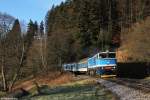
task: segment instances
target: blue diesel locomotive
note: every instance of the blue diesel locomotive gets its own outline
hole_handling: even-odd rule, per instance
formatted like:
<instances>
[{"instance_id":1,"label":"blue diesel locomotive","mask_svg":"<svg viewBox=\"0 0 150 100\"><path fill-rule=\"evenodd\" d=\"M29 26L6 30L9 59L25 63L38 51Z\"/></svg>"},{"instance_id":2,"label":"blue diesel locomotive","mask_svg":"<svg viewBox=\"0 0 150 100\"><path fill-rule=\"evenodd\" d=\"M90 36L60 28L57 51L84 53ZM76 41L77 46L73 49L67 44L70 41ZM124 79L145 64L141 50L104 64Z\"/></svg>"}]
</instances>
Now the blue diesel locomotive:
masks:
<instances>
[{"instance_id":1,"label":"blue diesel locomotive","mask_svg":"<svg viewBox=\"0 0 150 100\"><path fill-rule=\"evenodd\" d=\"M99 75L102 77L113 76L115 76L116 72L115 74L116 70L117 62L116 57L116 53L114 52L101 52L88 59L88 73L91 75L96 75L94 74Z\"/></svg>"},{"instance_id":2,"label":"blue diesel locomotive","mask_svg":"<svg viewBox=\"0 0 150 100\"><path fill-rule=\"evenodd\" d=\"M76 72L74 73L78 72L82 72L86 73L90 75L98 75L102 77L105 77L116 76L116 67L117 65L116 54L115 52L111 52L107 51L108 52L101 52L96 54L92 57L88 58L86 58L76 63L68 64L64 64L63 67L64 70L67 71Z\"/></svg>"}]
</instances>

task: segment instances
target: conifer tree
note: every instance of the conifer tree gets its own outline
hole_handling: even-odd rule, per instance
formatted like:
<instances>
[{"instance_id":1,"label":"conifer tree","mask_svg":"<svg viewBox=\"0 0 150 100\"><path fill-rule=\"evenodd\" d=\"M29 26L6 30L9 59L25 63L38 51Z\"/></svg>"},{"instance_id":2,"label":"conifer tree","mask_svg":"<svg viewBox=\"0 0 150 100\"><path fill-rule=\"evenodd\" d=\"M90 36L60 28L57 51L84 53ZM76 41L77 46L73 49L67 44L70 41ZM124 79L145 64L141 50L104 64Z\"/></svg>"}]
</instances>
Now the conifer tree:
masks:
<instances>
[{"instance_id":1,"label":"conifer tree","mask_svg":"<svg viewBox=\"0 0 150 100\"><path fill-rule=\"evenodd\" d=\"M38 25L37 21L35 21L33 27L34 25L34 32L36 33L34 33L37 37L39 35L38 30Z\"/></svg>"},{"instance_id":2,"label":"conifer tree","mask_svg":"<svg viewBox=\"0 0 150 100\"><path fill-rule=\"evenodd\" d=\"M84 0L81 2L82 4L80 11L80 17L79 15L80 19L79 24L80 30L80 34L79 35L81 44L83 48L87 48L87 47L91 46L91 33L92 35L90 28L90 18L89 20L90 14L89 16L90 5L89 7L90 2L86 0Z\"/></svg>"},{"instance_id":3,"label":"conifer tree","mask_svg":"<svg viewBox=\"0 0 150 100\"><path fill-rule=\"evenodd\" d=\"M40 26L40 33L41 35L39 36L43 36L44 34L44 23L45 22L41 21Z\"/></svg>"},{"instance_id":4,"label":"conifer tree","mask_svg":"<svg viewBox=\"0 0 150 100\"><path fill-rule=\"evenodd\" d=\"M30 20L30 22L28 24L27 34L25 36L25 43L27 48L29 48L31 45L35 35L35 28L34 24L32 20Z\"/></svg>"}]
</instances>

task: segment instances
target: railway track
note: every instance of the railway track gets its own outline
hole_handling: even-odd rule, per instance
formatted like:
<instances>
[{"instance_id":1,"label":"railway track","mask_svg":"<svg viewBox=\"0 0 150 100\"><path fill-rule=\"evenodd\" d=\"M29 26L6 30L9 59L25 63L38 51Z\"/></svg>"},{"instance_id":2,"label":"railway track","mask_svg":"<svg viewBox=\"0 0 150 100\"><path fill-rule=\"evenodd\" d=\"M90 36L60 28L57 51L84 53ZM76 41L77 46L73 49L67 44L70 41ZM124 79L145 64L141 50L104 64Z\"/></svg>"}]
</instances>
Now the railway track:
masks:
<instances>
[{"instance_id":1,"label":"railway track","mask_svg":"<svg viewBox=\"0 0 150 100\"><path fill-rule=\"evenodd\" d=\"M97 82L103 86L107 89L109 90L116 95L117 95L117 97L121 100L150 100L150 95L149 88L148 86L150 85L147 85L149 82L146 82L142 80L125 79L124 79L117 78L115 79L97 79ZM146 85L145 87L145 84L142 83L146 83ZM150 81L149 79L148 81Z\"/></svg>"},{"instance_id":2,"label":"railway track","mask_svg":"<svg viewBox=\"0 0 150 100\"><path fill-rule=\"evenodd\" d=\"M146 81L138 79L134 79L120 78L116 78L114 79L106 79L109 81L114 82L118 84L124 85L128 87L134 88L134 89L142 91L146 93L150 93L150 81Z\"/></svg>"},{"instance_id":3,"label":"railway track","mask_svg":"<svg viewBox=\"0 0 150 100\"><path fill-rule=\"evenodd\" d=\"M118 84L126 86L130 88L133 88L137 90L141 91L145 93L150 93L150 80L136 79L121 78L106 78L105 80L117 83ZM79 80L80 79L84 79L89 78L89 76L83 75L78 75ZM97 76L96 80L100 79L98 77Z\"/></svg>"},{"instance_id":4,"label":"railway track","mask_svg":"<svg viewBox=\"0 0 150 100\"><path fill-rule=\"evenodd\" d=\"M150 79L148 80L140 79L136 79L122 78L105 78L107 79L103 79L105 80L117 83L118 84L126 86L130 88L134 88L133 89L141 91L145 93L150 93ZM79 75L78 78L81 79L89 78L90 76L83 75ZM99 80L99 77L94 77L92 77L97 79L95 80Z\"/></svg>"}]
</instances>

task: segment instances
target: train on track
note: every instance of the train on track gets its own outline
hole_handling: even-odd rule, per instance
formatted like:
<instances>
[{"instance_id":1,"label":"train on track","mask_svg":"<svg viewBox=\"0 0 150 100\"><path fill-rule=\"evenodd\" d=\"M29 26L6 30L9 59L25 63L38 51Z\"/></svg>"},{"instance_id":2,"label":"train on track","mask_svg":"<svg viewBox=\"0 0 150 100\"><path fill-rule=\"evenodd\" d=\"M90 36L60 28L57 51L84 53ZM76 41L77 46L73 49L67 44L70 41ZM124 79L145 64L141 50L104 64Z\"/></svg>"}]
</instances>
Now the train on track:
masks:
<instances>
[{"instance_id":1,"label":"train on track","mask_svg":"<svg viewBox=\"0 0 150 100\"><path fill-rule=\"evenodd\" d=\"M66 71L72 72L76 74L77 73L85 73L89 75L97 75L101 77L112 77L116 76L116 69L117 65L116 52L111 52L107 51L105 52L100 52L91 57L83 59L78 62L63 64L63 70Z\"/></svg>"}]
</instances>

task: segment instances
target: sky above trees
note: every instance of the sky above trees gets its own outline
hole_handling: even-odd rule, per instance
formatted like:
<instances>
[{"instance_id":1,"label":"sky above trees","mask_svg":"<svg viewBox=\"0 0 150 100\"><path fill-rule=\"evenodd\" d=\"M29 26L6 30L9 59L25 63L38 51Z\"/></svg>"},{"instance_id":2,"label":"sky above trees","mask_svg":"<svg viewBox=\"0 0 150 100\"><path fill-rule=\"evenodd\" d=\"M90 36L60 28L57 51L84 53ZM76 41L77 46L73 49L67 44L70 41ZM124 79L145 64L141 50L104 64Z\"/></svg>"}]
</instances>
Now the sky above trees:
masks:
<instances>
[{"instance_id":1,"label":"sky above trees","mask_svg":"<svg viewBox=\"0 0 150 100\"><path fill-rule=\"evenodd\" d=\"M23 20L27 22L30 20L28 19L37 20L39 22L44 19L46 12L51 8L53 4L56 5L60 4L62 1L66 1L64 0L0 0L0 12L7 13L19 19L19 20Z\"/></svg>"}]
</instances>

